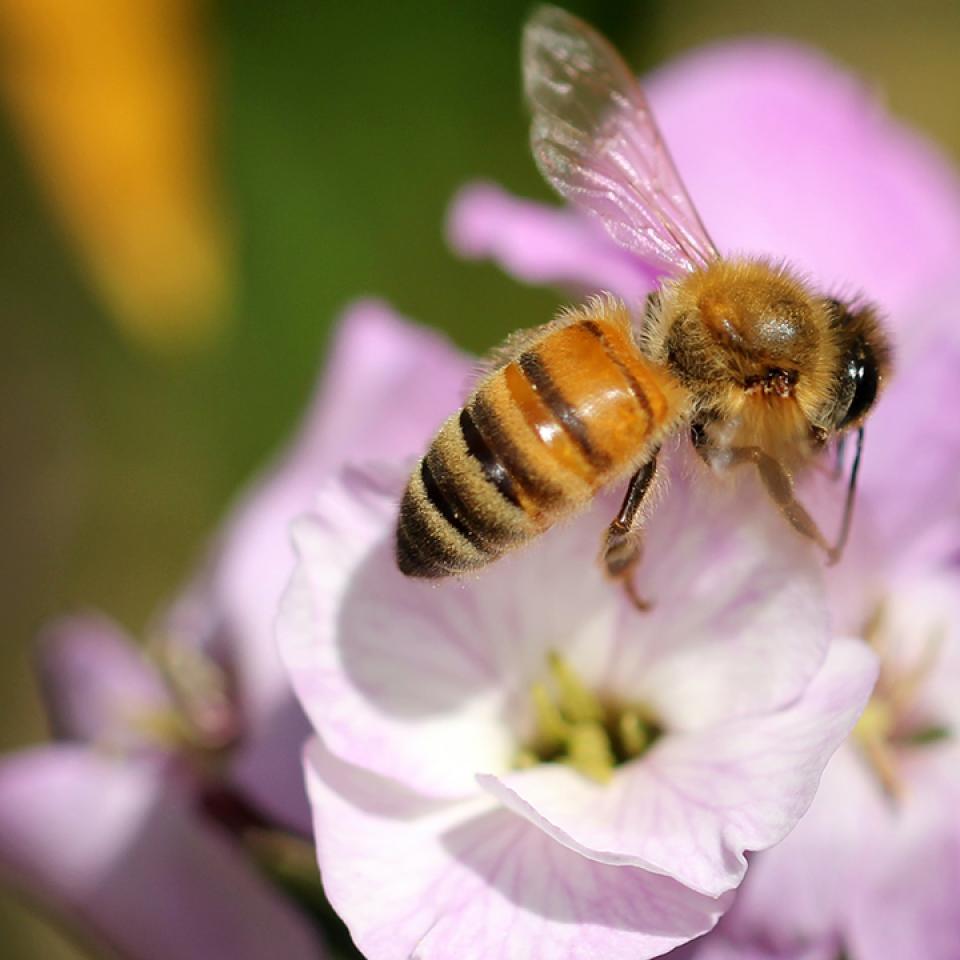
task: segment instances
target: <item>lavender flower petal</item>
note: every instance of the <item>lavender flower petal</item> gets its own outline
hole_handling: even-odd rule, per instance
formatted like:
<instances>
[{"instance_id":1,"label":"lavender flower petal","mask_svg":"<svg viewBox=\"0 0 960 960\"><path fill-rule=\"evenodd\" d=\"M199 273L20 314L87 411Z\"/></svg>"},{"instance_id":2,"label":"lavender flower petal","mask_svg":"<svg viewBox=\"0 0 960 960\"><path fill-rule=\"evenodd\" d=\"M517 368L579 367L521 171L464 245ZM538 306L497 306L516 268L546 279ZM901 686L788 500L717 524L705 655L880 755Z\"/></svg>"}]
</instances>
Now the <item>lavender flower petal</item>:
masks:
<instances>
[{"instance_id":1,"label":"lavender flower petal","mask_svg":"<svg viewBox=\"0 0 960 960\"><path fill-rule=\"evenodd\" d=\"M233 960L271 960L281 943L285 959L315 960L326 955L302 918L265 882L231 841L200 821L187 796L154 765L124 763L82 747L56 746L27 751L0 763L0 865L6 877L126 960L209 960L213 957L229 957Z\"/></svg>"}]
</instances>

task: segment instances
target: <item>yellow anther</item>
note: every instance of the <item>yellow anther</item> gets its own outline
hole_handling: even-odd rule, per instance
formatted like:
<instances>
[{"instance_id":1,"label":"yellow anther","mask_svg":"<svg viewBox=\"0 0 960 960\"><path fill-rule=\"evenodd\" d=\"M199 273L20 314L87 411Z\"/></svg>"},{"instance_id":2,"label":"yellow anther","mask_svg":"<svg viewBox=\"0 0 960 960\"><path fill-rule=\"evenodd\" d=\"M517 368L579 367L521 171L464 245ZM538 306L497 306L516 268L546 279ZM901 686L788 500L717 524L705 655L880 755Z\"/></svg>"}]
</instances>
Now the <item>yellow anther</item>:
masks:
<instances>
[{"instance_id":1,"label":"yellow anther","mask_svg":"<svg viewBox=\"0 0 960 960\"><path fill-rule=\"evenodd\" d=\"M149 650L160 670L177 711L183 717L185 738L195 749L216 751L228 746L237 736L235 710L231 700L230 680L223 667L203 650L159 636L150 643Z\"/></svg>"},{"instance_id":2,"label":"yellow anther","mask_svg":"<svg viewBox=\"0 0 960 960\"><path fill-rule=\"evenodd\" d=\"M864 709L853 731L854 737L861 741L866 742L874 740L887 740L893 732L895 717L891 704L885 699L874 697L868 703Z\"/></svg>"},{"instance_id":3,"label":"yellow anther","mask_svg":"<svg viewBox=\"0 0 960 960\"><path fill-rule=\"evenodd\" d=\"M884 791L895 801L901 798L904 786L899 767L899 748L931 743L950 735L950 731L933 723L920 730L912 730L911 714L924 684L936 666L943 638L943 630L932 631L918 656L910 666L898 661L891 643L891 631L885 605L880 603L864 626L863 635L880 659L880 674L873 694L853 732L853 737Z\"/></svg>"},{"instance_id":4,"label":"yellow anther","mask_svg":"<svg viewBox=\"0 0 960 960\"><path fill-rule=\"evenodd\" d=\"M636 757L643 753L650 744L651 736L649 728L637 710L627 709L620 715L618 724L620 741L625 754L629 757Z\"/></svg>"},{"instance_id":5,"label":"yellow anther","mask_svg":"<svg viewBox=\"0 0 960 960\"><path fill-rule=\"evenodd\" d=\"M528 769L537 765L540 761L534 752L531 750L521 748L515 755L513 765L515 769Z\"/></svg>"},{"instance_id":6,"label":"yellow anther","mask_svg":"<svg viewBox=\"0 0 960 960\"><path fill-rule=\"evenodd\" d=\"M583 775L599 783L608 783L612 777L614 769L614 759L608 735L601 725L595 722L586 722L575 725L569 738L568 745L569 764Z\"/></svg>"},{"instance_id":7,"label":"yellow anther","mask_svg":"<svg viewBox=\"0 0 960 960\"><path fill-rule=\"evenodd\" d=\"M551 651L548 655L548 679L530 686L535 728L532 737L515 753L514 768L526 769L540 762L560 762L572 767L585 776L599 783L609 782L617 765L641 755L659 734L659 727L640 706L622 709L612 704L605 704L584 686L562 656Z\"/></svg>"},{"instance_id":8,"label":"yellow anther","mask_svg":"<svg viewBox=\"0 0 960 960\"><path fill-rule=\"evenodd\" d=\"M183 716L171 707L167 709L145 709L132 711L127 719L130 727L150 742L166 748L180 748L191 741L191 731Z\"/></svg>"},{"instance_id":9,"label":"yellow anther","mask_svg":"<svg viewBox=\"0 0 960 960\"><path fill-rule=\"evenodd\" d=\"M564 718L560 710L551 698L546 686L542 683L535 683L531 690L531 695L535 712L537 729L536 738L538 748L547 751L558 749L565 743L569 734L569 725Z\"/></svg>"},{"instance_id":10,"label":"yellow anther","mask_svg":"<svg viewBox=\"0 0 960 960\"><path fill-rule=\"evenodd\" d=\"M547 655L550 672L558 691L558 705L565 718L573 723L589 721L600 722L603 717L603 710L597 698L584 687L567 663L558 653L552 651Z\"/></svg>"}]
</instances>

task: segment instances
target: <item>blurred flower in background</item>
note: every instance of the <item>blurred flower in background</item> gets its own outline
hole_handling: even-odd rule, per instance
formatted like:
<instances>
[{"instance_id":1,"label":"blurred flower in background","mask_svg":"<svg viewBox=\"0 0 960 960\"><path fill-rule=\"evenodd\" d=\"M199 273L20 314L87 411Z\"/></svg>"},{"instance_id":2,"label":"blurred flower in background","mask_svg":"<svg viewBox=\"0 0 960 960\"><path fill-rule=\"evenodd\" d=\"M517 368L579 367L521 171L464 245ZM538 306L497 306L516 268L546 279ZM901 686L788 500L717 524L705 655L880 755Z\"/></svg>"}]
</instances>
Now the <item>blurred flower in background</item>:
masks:
<instances>
[{"instance_id":1,"label":"blurred flower in background","mask_svg":"<svg viewBox=\"0 0 960 960\"><path fill-rule=\"evenodd\" d=\"M389 460L411 455L426 441L447 409L458 403L468 368L466 360L437 335L412 327L381 303L358 303L344 314L328 368L299 433L286 454L235 507L198 577L156 625L145 656L112 622L89 616L63 620L49 631L40 650L40 679L56 742L0 760L0 872L95 942L136 960L232 958L266 960L282 942L284 955L299 960L323 955L319 940L305 917L265 879L283 879L285 836L309 836L310 824L301 770L301 751L309 729L282 674L274 647L272 625L281 592L294 565L287 532L292 518L308 508L317 485L344 460Z\"/></svg>"},{"instance_id":2,"label":"blurred flower in background","mask_svg":"<svg viewBox=\"0 0 960 960\"><path fill-rule=\"evenodd\" d=\"M211 45L206 32L207 4L199 0L0 0L0 87L34 171L110 313L127 333L152 346L170 347L205 340L225 318L230 280L228 227L214 170L213 66Z\"/></svg>"}]
</instances>

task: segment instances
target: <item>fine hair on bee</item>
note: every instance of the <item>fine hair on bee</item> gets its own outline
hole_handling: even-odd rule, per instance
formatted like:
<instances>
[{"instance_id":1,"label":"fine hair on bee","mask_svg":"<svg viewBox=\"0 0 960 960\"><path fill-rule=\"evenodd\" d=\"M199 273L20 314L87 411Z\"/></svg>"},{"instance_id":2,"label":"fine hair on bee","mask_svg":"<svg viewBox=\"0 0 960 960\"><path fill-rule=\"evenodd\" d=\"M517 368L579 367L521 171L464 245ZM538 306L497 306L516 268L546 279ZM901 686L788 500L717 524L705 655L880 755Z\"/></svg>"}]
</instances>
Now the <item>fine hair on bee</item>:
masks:
<instances>
[{"instance_id":1,"label":"fine hair on bee","mask_svg":"<svg viewBox=\"0 0 960 960\"><path fill-rule=\"evenodd\" d=\"M525 29L523 54L525 89L532 113L531 142L535 160L548 182L584 213L597 219L615 241L659 270L663 278L635 323L626 305L611 296L595 298L541 326L516 333L492 353L491 364L462 409L445 422L412 475L399 510L396 551L398 568L408 576L438 578L477 570L583 509L603 489L629 477L622 505L603 537L600 560L608 576L622 583L636 606L643 607L631 575L641 555L642 525L656 481L659 449L668 438L685 431L696 453L716 471L751 466L790 526L823 550L831 564L839 558L849 534L866 420L890 371L891 350L876 308L868 302L829 297L784 263L760 257L721 257L677 174L639 83L606 40L574 16L550 6L538 9ZM839 534L829 541L794 493L794 475L851 433L857 437Z\"/></svg>"}]
</instances>

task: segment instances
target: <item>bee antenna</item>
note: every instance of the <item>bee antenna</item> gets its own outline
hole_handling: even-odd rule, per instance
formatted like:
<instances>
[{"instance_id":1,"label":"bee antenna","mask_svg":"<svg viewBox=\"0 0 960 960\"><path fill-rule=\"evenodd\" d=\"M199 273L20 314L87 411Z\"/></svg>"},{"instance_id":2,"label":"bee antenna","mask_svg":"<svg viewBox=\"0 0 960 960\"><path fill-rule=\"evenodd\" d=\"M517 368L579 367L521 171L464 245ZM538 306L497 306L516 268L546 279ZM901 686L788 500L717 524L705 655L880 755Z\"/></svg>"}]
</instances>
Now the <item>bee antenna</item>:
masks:
<instances>
[{"instance_id":1,"label":"bee antenna","mask_svg":"<svg viewBox=\"0 0 960 960\"><path fill-rule=\"evenodd\" d=\"M829 554L829 565L833 565L840 559L848 539L851 526L855 499L856 487L864 440L864 428L862 425L857 432L857 443L856 450L851 468L840 531L836 542Z\"/></svg>"}]
</instances>

